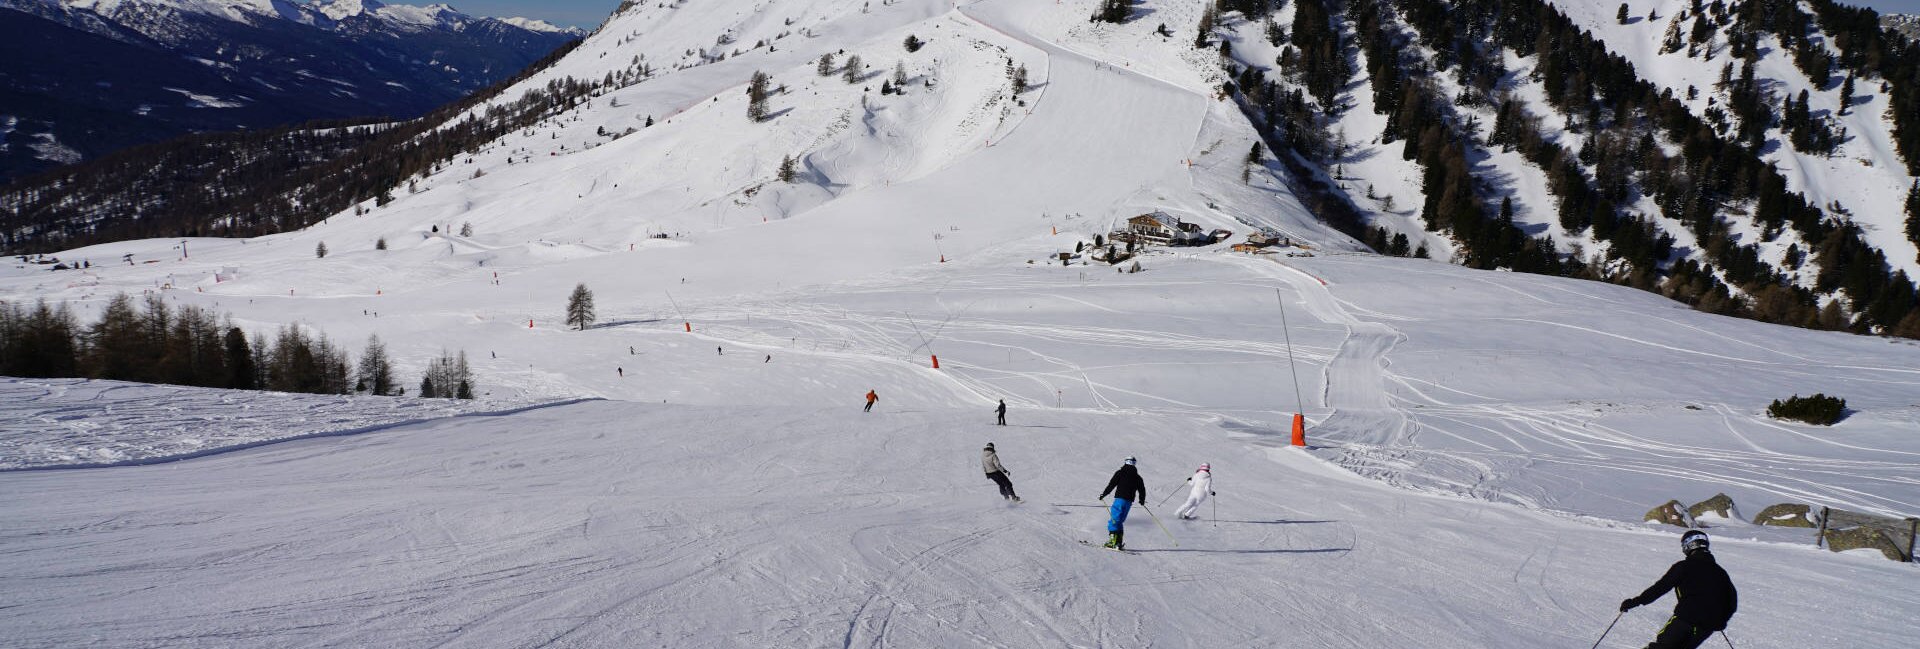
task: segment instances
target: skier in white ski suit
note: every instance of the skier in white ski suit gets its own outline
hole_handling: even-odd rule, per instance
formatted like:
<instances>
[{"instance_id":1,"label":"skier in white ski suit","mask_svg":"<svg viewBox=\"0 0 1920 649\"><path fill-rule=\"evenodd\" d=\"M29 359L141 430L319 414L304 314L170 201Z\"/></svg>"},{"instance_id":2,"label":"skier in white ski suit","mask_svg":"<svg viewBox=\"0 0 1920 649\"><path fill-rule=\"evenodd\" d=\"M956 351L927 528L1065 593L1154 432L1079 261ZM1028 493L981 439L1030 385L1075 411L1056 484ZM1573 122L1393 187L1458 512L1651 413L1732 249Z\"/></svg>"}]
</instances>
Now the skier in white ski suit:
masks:
<instances>
[{"instance_id":1,"label":"skier in white ski suit","mask_svg":"<svg viewBox=\"0 0 1920 649\"><path fill-rule=\"evenodd\" d=\"M1179 518L1186 519L1196 518L1195 513L1206 498L1212 495L1210 465L1202 464L1194 475L1187 479L1192 486L1189 497L1181 508L1175 513Z\"/></svg>"}]
</instances>

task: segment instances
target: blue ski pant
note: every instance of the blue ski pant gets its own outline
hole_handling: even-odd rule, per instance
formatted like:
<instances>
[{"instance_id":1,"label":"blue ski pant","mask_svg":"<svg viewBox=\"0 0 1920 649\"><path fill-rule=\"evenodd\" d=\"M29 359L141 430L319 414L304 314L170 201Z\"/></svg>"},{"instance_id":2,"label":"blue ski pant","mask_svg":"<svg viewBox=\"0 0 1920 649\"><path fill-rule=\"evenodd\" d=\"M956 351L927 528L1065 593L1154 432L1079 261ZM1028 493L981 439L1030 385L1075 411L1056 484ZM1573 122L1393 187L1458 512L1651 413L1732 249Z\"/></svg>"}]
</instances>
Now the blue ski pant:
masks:
<instances>
[{"instance_id":1,"label":"blue ski pant","mask_svg":"<svg viewBox=\"0 0 1920 649\"><path fill-rule=\"evenodd\" d=\"M1131 507L1131 501L1115 497L1110 506L1110 519L1108 525L1108 532L1113 533L1124 532L1124 524Z\"/></svg>"}]
</instances>

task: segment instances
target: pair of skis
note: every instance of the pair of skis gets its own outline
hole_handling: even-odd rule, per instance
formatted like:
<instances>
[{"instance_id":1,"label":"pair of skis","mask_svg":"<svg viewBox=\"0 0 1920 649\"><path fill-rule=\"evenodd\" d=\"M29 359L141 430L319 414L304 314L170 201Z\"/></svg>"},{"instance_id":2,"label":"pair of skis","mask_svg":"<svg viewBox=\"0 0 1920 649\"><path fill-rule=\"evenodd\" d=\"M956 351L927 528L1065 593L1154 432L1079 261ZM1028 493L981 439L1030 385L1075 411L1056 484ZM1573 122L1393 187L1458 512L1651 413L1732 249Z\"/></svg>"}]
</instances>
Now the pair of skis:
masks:
<instances>
[{"instance_id":1,"label":"pair of skis","mask_svg":"<svg viewBox=\"0 0 1920 649\"><path fill-rule=\"evenodd\" d=\"M1150 518L1168 537L1174 547L1179 547L1177 540L1173 536L1168 528L1161 523L1157 517L1144 503L1140 503L1140 508L1147 512ZM1113 548L1107 548L1104 544L1096 545L1084 540L1080 540L1079 543L1093 547L1099 547L1107 549L1115 549L1122 552L1128 552L1130 551Z\"/></svg>"}]
</instances>

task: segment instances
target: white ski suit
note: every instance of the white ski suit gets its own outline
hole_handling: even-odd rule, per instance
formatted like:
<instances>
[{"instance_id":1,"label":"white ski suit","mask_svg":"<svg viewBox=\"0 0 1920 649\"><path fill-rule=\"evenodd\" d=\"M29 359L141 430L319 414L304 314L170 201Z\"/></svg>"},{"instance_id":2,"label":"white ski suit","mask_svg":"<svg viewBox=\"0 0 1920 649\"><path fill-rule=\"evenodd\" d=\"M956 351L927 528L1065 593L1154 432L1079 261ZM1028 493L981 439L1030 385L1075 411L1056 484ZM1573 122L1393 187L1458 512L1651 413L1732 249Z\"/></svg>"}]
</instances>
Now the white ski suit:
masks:
<instances>
[{"instance_id":1,"label":"white ski suit","mask_svg":"<svg viewBox=\"0 0 1920 649\"><path fill-rule=\"evenodd\" d=\"M1178 518L1189 518L1193 516L1205 499L1212 495L1210 471L1204 469L1198 471L1188 479L1192 486L1189 496L1184 505L1175 513Z\"/></svg>"}]
</instances>

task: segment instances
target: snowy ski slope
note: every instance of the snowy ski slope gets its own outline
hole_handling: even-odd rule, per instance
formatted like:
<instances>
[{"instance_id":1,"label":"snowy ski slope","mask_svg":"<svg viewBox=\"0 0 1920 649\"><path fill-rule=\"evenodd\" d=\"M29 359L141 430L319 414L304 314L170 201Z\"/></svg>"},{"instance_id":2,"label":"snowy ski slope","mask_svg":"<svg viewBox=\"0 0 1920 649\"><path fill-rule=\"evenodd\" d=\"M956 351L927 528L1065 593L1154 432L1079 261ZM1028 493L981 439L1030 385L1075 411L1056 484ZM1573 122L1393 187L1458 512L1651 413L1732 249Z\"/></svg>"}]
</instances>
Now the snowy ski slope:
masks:
<instances>
[{"instance_id":1,"label":"snowy ski slope","mask_svg":"<svg viewBox=\"0 0 1920 649\"><path fill-rule=\"evenodd\" d=\"M1354 244L1314 221L1268 169L1239 180L1252 128L1211 94L1211 65L1148 32L1198 10L1198 2L1147 2L1153 15L1121 28L1086 23L1093 2L828 2L747 6L711 1L645 6L612 19L555 73L595 77L645 51L663 73L492 145L365 215L343 214L304 231L250 240L129 241L61 254L95 262L86 274L0 268L0 299L57 299L89 318L116 292L158 291L172 302L219 308L250 329L304 322L351 347L377 332L407 377L443 348L467 350L488 403L607 398L497 417L452 417L352 436L307 439L150 467L0 473L0 635L16 646L1227 646L1528 648L1591 645L1615 608L1679 558L1676 534L1635 522L1652 505L1728 493L1747 512L1789 500L1910 516L1920 508L1920 345L1703 315L1643 291L1345 252ZM1741 647L1910 645L1913 567L1812 548L1806 532L1717 525L1716 551L1743 591L1730 633ZM1166 209L1211 227L1272 226L1316 245L1316 257L1245 256L1217 247L1145 254L1140 274L1045 259L1146 209ZM1218 524L1166 520L1177 547L1139 510L1129 527L1130 556L1079 546L1103 532L1098 489L1125 455L1137 455L1155 500L1205 461L1218 473ZM900 59L917 79L897 98L813 74L812 58L845 47L885 76ZM1778 423L1762 415L1768 400L1819 391L1846 397L1853 414L1832 429ZM976 466L983 443L995 441L1027 505L1002 506ZM748 124L740 84L757 68L781 83L771 122ZM559 323L567 292L583 281L596 292L600 324L570 332ZM743 54L679 69L665 62L729 29ZM1605 647L1644 644L1665 617L1636 610ZM223 416L219 397L181 391L180 419ZM1028 67L1037 87L1013 101L1004 86L1008 58ZM1312 450L1282 448L1294 409L1307 413ZM802 183L771 182L786 154L805 162ZM657 125L616 139L594 134L650 117ZM1005 398L1013 427L989 428L991 404ZM873 415L857 412L867 389L882 397ZM911 55L898 44L910 32L930 43Z\"/></svg>"}]
</instances>

